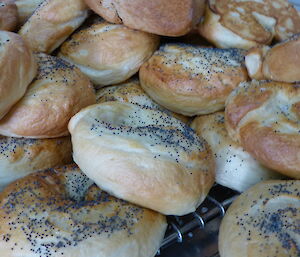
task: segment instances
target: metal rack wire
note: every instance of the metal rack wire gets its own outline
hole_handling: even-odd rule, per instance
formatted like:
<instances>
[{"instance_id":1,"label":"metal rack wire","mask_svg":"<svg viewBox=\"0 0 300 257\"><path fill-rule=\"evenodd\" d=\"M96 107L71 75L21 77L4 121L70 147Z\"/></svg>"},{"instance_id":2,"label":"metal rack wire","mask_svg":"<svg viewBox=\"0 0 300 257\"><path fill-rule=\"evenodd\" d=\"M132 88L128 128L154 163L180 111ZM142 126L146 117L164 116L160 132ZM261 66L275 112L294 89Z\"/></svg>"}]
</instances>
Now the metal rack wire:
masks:
<instances>
[{"instance_id":1,"label":"metal rack wire","mask_svg":"<svg viewBox=\"0 0 300 257\"><path fill-rule=\"evenodd\" d=\"M176 242L182 243L186 235L192 236L192 232L196 229L203 229L207 223L214 219L218 217L223 217L226 210L233 201L238 195L238 193L227 188L223 187L219 185L215 185L212 189L207 197L203 203L199 207L196 211L188 215L180 217L176 216L172 216L168 217L169 226L166 235L160 249L166 248Z\"/></svg>"}]
</instances>

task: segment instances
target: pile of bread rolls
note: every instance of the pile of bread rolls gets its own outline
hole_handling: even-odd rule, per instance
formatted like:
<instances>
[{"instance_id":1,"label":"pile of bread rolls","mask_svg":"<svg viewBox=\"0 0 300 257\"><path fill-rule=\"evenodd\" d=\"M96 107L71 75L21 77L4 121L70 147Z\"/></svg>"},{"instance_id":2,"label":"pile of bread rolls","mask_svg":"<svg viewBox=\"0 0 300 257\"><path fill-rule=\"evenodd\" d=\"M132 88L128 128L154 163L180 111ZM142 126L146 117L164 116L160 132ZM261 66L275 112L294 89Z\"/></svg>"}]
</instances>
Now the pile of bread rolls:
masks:
<instances>
[{"instance_id":1,"label":"pile of bread rolls","mask_svg":"<svg viewBox=\"0 0 300 257\"><path fill-rule=\"evenodd\" d=\"M300 256L300 83L300 13L285 0L152 0L106 0L0 0L0 242L1 256L44 257L66 256L71 257L114 257L153 257L159 248L167 228L166 215L184 215L195 211L204 200L215 182L242 193L232 205L222 222L219 240L220 257L269 256Z\"/></svg>"}]
</instances>

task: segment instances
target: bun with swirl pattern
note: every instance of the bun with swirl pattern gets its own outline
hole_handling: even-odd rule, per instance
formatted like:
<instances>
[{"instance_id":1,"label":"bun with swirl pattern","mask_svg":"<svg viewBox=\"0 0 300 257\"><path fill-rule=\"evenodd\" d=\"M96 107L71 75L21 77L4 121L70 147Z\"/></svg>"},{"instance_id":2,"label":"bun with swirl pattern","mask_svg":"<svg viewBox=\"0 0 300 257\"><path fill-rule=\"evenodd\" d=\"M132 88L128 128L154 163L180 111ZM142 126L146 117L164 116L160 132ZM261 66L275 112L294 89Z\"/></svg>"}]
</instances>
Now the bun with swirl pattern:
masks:
<instances>
[{"instance_id":1,"label":"bun with swirl pattern","mask_svg":"<svg viewBox=\"0 0 300 257\"><path fill-rule=\"evenodd\" d=\"M300 180L290 180L286 181L280 180L272 180L259 183L252 187L237 198L229 208L226 213L221 223L219 237L219 252L221 257L239 257L243 256L252 257L265 257L270 256L275 257L294 256L292 257L300 256L300 230L299 226L300 216Z\"/></svg>"},{"instance_id":2,"label":"bun with swirl pattern","mask_svg":"<svg viewBox=\"0 0 300 257\"><path fill-rule=\"evenodd\" d=\"M21 256L32 257L81 257L85 256L92 257L106 256L111 257L121 256L126 257L153 257L159 248L167 226L166 219L163 215L134 205L110 196L99 188L79 170L75 164L43 171L29 175L9 185L0 195L1 206L0 211L0 241L1 255L7 257Z\"/></svg>"},{"instance_id":3,"label":"bun with swirl pattern","mask_svg":"<svg viewBox=\"0 0 300 257\"><path fill-rule=\"evenodd\" d=\"M104 190L120 198L165 214L183 215L195 210L205 198L214 181L214 173L215 163L209 147L205 140L197 136L193 130L178 120L158 110L151 109L132 104L113 101L95 105L85 108L70 119L69 128L72 139L74 160L85 174Z\"/></svg>"}]
</instances>

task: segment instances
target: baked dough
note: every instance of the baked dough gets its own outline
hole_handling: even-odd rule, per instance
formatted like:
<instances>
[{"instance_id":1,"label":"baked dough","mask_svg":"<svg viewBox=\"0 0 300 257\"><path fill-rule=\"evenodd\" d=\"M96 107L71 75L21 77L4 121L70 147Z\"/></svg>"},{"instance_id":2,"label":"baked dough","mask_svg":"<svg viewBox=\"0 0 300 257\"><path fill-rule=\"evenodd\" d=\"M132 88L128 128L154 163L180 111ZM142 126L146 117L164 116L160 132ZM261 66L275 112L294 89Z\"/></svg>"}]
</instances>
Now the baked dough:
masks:
<instances>
[{"instance_id":1,"label":"baked dough","mask_svg":"<svg viewBox=\"0 0 300 257\"><path fill-rule=\"evenodd\" d=\"M59 56L80 68L82 72L88 76L97 88L122 82L129 78L138 71L140 67L154 52L158 46L159 42L158 36L128 28L123 25L117 25L106 22L102 20L98 20L90 26L82 29L76 33L67 41L63 44L60 50Z\"/></svg>"},{"instance_id":2,"label":"baked dough","mask_svg":"<svg viewBox=\"0 0 300 257\"><path fill-rule=\"evenodd\" d=\"M0 30L12 31L16 28L18 21L18 16L17 7L14 2L15 1L9 0L1 0L0 5Z\"/></svg>"},{"instance_id":3,"label":"baked dough","mask_svg":"<svg viewBox=\"0 0 300 257\"><path fill-rule=\"evenodd\" d=\"M212 113L224 109L225 105L225 100L232 90L241 82L246 81L248 77L246 69L244 66L244 57L245 51L237 49L223 49L199 47L181 44L165 44L141 67L139 74L141 86L151 98L159 104L174 112L189 116Z\"/></svg>"},{"instance_id":4,"label":"baked dough","mask_svg":"<svg viewBox=\"0 0 300 257\"><path fill-rule=\"evenodd\" d=\"M35 55L38 65L38 74L35 80L30 85L25 95L9 112L0 122L0 134L7 136L17 137L38 138L51 138L69 135L67 127L69 121L71 117L83 108L87 106L95 103L96 99L94 90L92 84L85 75L81 73L79 69L60 58L40 53Z\"/></svg>"},{"instance_id":5,"label":"baked dough","mask_svg":"<svg viewBox=\"0 0 300 257\"><path fill-rule=\"evenodd\" d=\"M19 22L22 26L24 24L37 8L44 0L15 0L15 3L17 7L18 11Z\"/></svg>"},{"instance_id":6,"label":"baked dough","mask_svg":"<svg viewBox=\"0 0 300 257\"><path fill-rule=\"evenodd\" d=\"M90 106L77 113L70 121L69 130L71 134L73 149L73 159L78 164L82 171L104 190L120 198L168 215L183 215L195 210L205 198L214 181L214 173L215 163L210 149L205 140L197 136L193 130L178 120L160 111L142 107L132 104L113 101Z\"/></svg>"},{"instance_id":7,"label":"baked dough","mask_svg":"<svg viewBox=\"0 0 300 257\"><path fill-rule=\"evenodd\" d=\"M299 192L300 184L300 180L288 181L284 181L276 180L263 182L254 186L237 198L229 208L221 224L219 236L219 252L221 257L239 257L243 256L252 257L262 257L273 256L271 257L296 256L300 255L299 225L300 216L300 197Z\"/></svg>"},{"instance_id":8,"label":"baked dough","mask_svg":"<svg viewBox=\"0 0 300 257\"><path fill-rule=\"evenodd\" d=\"M244 149L264 165L285 175L295 178L300 178L300 133L300 125L299 121L300 113L300 89L299 85L276 82L258 81L253 80L252 82L241 83L239 87L231 93L226 102L225 119L225 124L228 132L232 139L241 143Z\"/></svg>"},{"instance_id":9,"label":"baked dough","mask_svg":"<svg viewBox=\"0 0 300 257\"><path fill-rule=\"evenodd\" d=\"M10 183L18 179L36 171L54 167L71 163L72 161L72 147L70 137L65 137L50 139L36 139L16 138L0 136L0 191Z\"/></svg>"},{"instance_id":10,"label":"baked dough","mask_svg":"<svg viewBox=\"0 0 300 257\"><path fill-rule=\"evenodd\" d=\"M35 76L37 72L37 66L32 52L30 49L18 34L12 33L13 32L0 31L0 119L9 111L16 102L22 98L26 91L28 86Z\"/></svg>"},{"instance_id":11,"label":"baked dough","mask_svg":"<svg viewBox=\"0 0 300 257\"><path fill-rule=\"evenodd\" d=\"M240 192L242 192L261 181L272 179L279 179L283 177L282 175L263 166L256 160L237 143L235 142L229 137L224 124L224 112L218 112L213 114L200 116L196 117L190 126L197 132L197 134L205 139L211 147L213 153L216 161L216 182L224 186Z\"/></svg>"},{"instance_id":12,"label":"baked dough","mask_svg":"<svg viewBox=\"0 0 300 257\"><path fill-rule=\"evenodd\" d=\"M62 257L80 257L84 256L91 257L154 257L162 241L166 228L166 218L162 215L115 198L98 188L74 164L58 168L32 174L8 186L0 195L0 221L1 227L0 236L0 243L1 255L7 257L23 256L30 257Z\"/></svg>"}]
</instances>

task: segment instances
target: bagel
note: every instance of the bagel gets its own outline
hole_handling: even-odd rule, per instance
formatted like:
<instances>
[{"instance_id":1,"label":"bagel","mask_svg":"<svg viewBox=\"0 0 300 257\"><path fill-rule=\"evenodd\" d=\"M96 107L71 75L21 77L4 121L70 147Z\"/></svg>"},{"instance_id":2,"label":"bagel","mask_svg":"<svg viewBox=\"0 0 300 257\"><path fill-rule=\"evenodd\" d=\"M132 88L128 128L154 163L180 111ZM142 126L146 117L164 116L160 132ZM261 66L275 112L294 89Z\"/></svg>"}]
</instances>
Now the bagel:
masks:
<instances>
[{"instance_id":1,"label":"bagel","mask_svg":"<svg viewBox=\"0 0 300 257\"><path fill-rule=\"evenodd\" d=\"M11 109L14 104L22 98L26 91L28 86L35 76L37 72L37 66L32 53L29 48L19 35L11 32L0 31L0 119Z\"/></svg>"},{"instance_id":2,"label":"bagel","mask_svg":"<svg viewBox=\"0 0 300 257\"><path fill-rule=\"evenodd\" d=\"M283 177L279 174L265 167L258 162L237 143L235 142L229 137L224 124L224 112L218 112L213 114L200 116L196 117L191 124L191 127L195 130L197 134L205 139L211 147L211 148L216 160L216 182L219 184L237 191L242 192L261 181L272 179L279 179Z\"/></svg>"},{"instance_id":3,"label":"bagel","mask_svg":"<svg viewBox=\"0 0 300 257\"><path fill-rule=\"evenodd\" d=\"M179 44L166 44L161 47L147 62L142 65L139 74L141 86L150 97L159 104L174 112L189 116L212 113L224 109L225 105L225 100L232 90L242 81L246 81L248 77L246 69L243 64L245 51L237 49L222 49L208 48Z\"/></svg>"},{"instance_id":4,"label":"bagel","mask_svg":"<svg viewBox=\"0 0 300 257\"><path fill-rule=\"evenodd\" d=\"M300 125L299 121L300 113L300 86L296 84L290 84L279 82L253 81L243 83L231 93L226 102L225 119L225 124L230 137L241 144L244 149L265 166L275 170L287 176L300 179L300 133Z\"/></svg>"},{"instance_id":5,"label":"bagel","mask_svg":"<svg viewBox=\"0 0 300 257\"><path fill-rule=\"evenodd\" d=\"M159 248L167 226L165 216L115 198L107 194L96 186L74 164L58 168L31 174L9 185L0 195L0 232L1 238L0 243L1 255L7 257L23 256L30 257L56 257L60 256L69 257L113 257L117 256L128 257L153 257Z\"/></svg>"},{"instance_id":6,"label":"bagel","mask_svg":"<svg viewBox=\"0 0 300 257\"><path fill-rule=\"evenodd\" d=\"M80 70L74 66L59 58L40 53L35 55L38 65L38 74L36 78L30 86L24 96L9 112L0 122L0 134L7 136L17 137L38 138L53 138L68 135L68 131L67 126L70 118L81 109L87 106L95 103L95 93L92 85L88 78L80 72Z\"/></svg>"},{"instance_id":7,"label":"bagel","mask_svg":"<svg viewBox=\"0 0 300 257\"><path fill-rule=\"evenodd\" d=\"M300 256L299 224L300 218L300 196L299 192L300 184L300 180L286 181L274 180L276 181L268 181L260 183L251 188L238 197L229 208L222 221L219 234L219 252L221 257L239 257L243 256L252 257L265 257L269 256L276 257Z\"/></svg>"},{"instance_id":8,"label":"bagel","mask_svg":"<svg viewBox=\"0 0 300 257\"><path fill-rule=\"evenodd\" d=\"M247 68L249 75L252 79L258 79L262 80L265 79L276 81L291 83L295 82L300 81L300 74L299 70L300 64L300 55L298 54L300 51L300 34L296 34L287 40L277 44L271 48L265 47L260 47L252 49L249 51L245 58L245 64Z\"/></svg>"},{"instance_id":9,"label":"bagel","mask_svg":"<svg viewBox=\"0 0 300 257\"><path fill-rule=\"evenodd\" d=\"M17 7L18 11L19 22L22 26L34 12L37 8L44 0L15 0L15 3Z\"/></svg>"},{"instance_id":10,"label":"bagel","mask_svg":"<svg viewBox=\"0 0 300 257\"><path fill-rule=\"evenodd\" d=\"M18 21L18 16L17 7L13 1L7 0L2 0L0 3L0 30L12 31L16 28Z\"/></svg>"},{"instance_id":11,"label":"bagel","mask_svg":"<svg viewBox=\"0 0 300 257\"><path fill-rule=\"evenodd\" d=\"M97 88L122 82L129 78L138 71L140 67L154 52L159 45L159 37L143 32L130 29L122 25L111 24L104 21L99 20L89 27L82 29L76 33L67 41L63 44L60 50L59 56L64 59L74 64L80 68L82 72L88 76Z\"/></svg>"},{"instance_id":12,"label":"bagel","mask_svg":"<svg viewBox=\"0 0 300 257\"><path fill-rule=\"evenodd\" d=\"M37 52L51 53L66 40L68 36L80 26L88 16L88 9L83 0L44 0L38 7L19 31L19 33L32 49Z\"/></svg>"},{"instance_id":13,"label":"bagel","mask_svg":"<svg viewBox=\"0 0 300 257\"><path fill-rule=\"evenodd\" d=\"M70 137L66 137L51 139L36 139L16 138L0 136L0 191L10 183L33 172L40 170L54 167L67 164L72 162L72 149Z\"/></svg>"},{"instance_id":14,"label":"bagel","mask_svg":"<svg viewBox=\"0 0 300 257\"><path fill-rule=\"evenodd\" d=\"M163 107L154 102L145 92L141 87L138 79L132 79L128 81L117 85L102 88L96 91L96 103L102 103L110 101L117 101L135 104L145 107L153 109L157 109L166 113L180 120L185 123L189 122L189 118L179 114L169 111Z\"/></svg>"},{"instance_id":15,"label":"bagel","mask_svg":"<svg viewBox=\"0 0 300 257\"><path fill-rule=\"evenodd\" d=\"M187 34L199 20L204 11L205 5L205 0L154 0L150 1L146 0L121 0L123 1L115 0L102 1L94 0L85 0L88 6L99 15L108 21L114 23L123 24L128 27L155 34L167 36L179 36Z\"/></svg>"},{"instance_id":16,"label":"bagel","mask_svg":"<svg viewBox=\"0 0 300 257\"><path fill-rule=\"evenodd\" d=\"M73 149L73 158L83 172L105 191L120 198L167 215L183 215L195 210L205 198L214 181L214 160L206 141L196 135L193 130L178 120L160 111L142 107L137 105L113 101L90 106L77 113L69 122L69 130L71 134Z\"/></svg>"},{"instance_id":17,"label":"bagel","mask_svg":"<svg viewBox=\"0 0 300 257\"><path fill-rule=\"evenodd\" d=\"M205 19L203 19L199 26L199 33L216 46L222 48L230 48L234 47L246 49L260 45L267 45L271 43L274 38L279 41L284 40L295 34L300 32L300 16L297 10L285 0L266 0L262 1L252 0L209 0L206 8Z\"/></svg>"}]
</instances>

